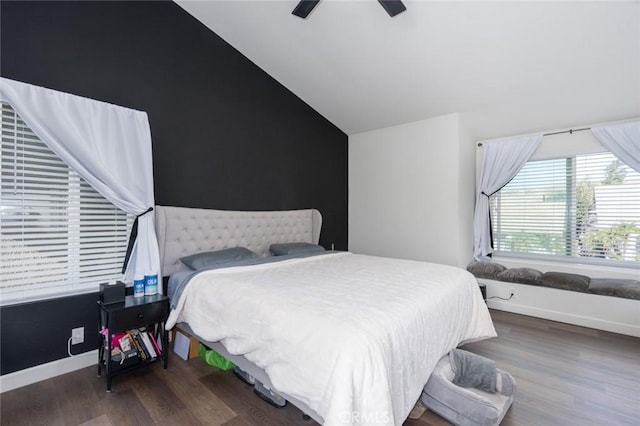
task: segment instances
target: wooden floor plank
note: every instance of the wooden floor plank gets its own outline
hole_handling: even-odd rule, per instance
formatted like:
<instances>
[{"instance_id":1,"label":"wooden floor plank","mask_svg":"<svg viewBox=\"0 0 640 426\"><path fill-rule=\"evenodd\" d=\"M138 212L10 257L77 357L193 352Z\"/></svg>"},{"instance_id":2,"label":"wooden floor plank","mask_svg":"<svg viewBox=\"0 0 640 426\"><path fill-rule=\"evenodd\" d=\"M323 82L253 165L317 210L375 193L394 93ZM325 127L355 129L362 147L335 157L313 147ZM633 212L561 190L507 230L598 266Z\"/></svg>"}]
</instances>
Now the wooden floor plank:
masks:
<instances>
[{"instance_id":1,"label":"wooden floor plank","mask_svg":"<svg viewBox=\"0 0 640 426\"><path fill-rule=\"evenodd\" d=\"M81 424L80 426L115 426L111 421L108 415L104 414L104 415L99 416Z\"/></svg>"},{"instance_id":2,"label":"wooden floor plank","mask_svg":"<svg viewBox=\"0 0 640 426\"><path fill-rule=\"evenodd\" d=\"M145 370L140 370L132 374L136 376L136 380L131 383L131 387L153 420L155 425L196 425L201 424L192 414L191 410L172 390L161 368L150 369ZM159 362L155 366L160 367Z\"/></svg>"},{"instance_id":3,"label":"wooden floor plank","mask_svg":"<svg viewBox=\"0 0 640 426\"><path fill-rule=\"evenodd\" d=\"M90 380L91 387L94 391L98 398L96 402L100 405L113 424L119 426L150 425L155 423L142 403L133 390L130 385L136 378L136 376L118 376L114 381L111 392L106 392L106 379L103 377L96 377L95 369L88 368L84 369L92 380Z\"/></svg>"},{"instance_id":4,"label":"wooden floor plank","mask_svg":"<svg viewBox=\"0 0 640 426\"><path fill-rule=\"evenodd\" d=\"M32 391L25 392L23 395L28 406L28 411L24 413L23 417L12 416L16 421L16 425L64 425L63 411L59 404L60 400L57 395L53 379L36 383L32 385ZM2 417L4 424L4 414Z\"/></svg>"},{"instance_id":5,"label":"wooden floor plank","mask_svg":"<svg viewBox=\"0 0 640 426\"><path fill-rule=\"evenodd\" d=\"M73 424L81 424L92 420L98 418L106 413L103 406L98 403L101 397L89 381L96 381L86 370L78 370L65 375L56 377L52 379L59 405L63 408L65 415L65 422Z\"/></svg>"},{"instance_id":6,"label":"wooden floor plank","mask_svg":"<svg viewBox=\"0 0 640 426\"><path fill-rule=\"evenodd\" d=\"M560 426L640 425L640 339L498 311L491 311L499 337L466 345L466 349L495 360L498 367L510 372L517 379L518 389L513 406L502 422L503 426ZM207 365L200 359L184 361L172 355L167 372L158 363L114 379L112 392L107 393L105 379L96 377L95 366L0 394L0 418L3 425L76 425L95 426L126 425L315 426L315 422L302 420L302 412L289 404L281 409L271 406L255 395L251 387L240 381L230 372L223 372ZM405 426L443 426L449 423L428 410L420 419L406 421Z\"/></svg>"},{"instance_id":7,"label":"wooden floor plank","mask_svg":"<svg viewBox=\"0 0 640 426\"><path fill-rule=\"evenodd\" d=\"M200 363L188 363L180 359L176 359L172 364L171 368L158 374L162 374L167 381L169 386L174 393L184 404L190 407L191 413L202 425L218 426L224 424L238 415L213 392L199 380L198 368L196 367ZM211 367L203 371L211 372ZM187 381L184 379L190 377Z\"/></svg>"},{"instance_id":8,"label":"wooden floor plank","mask_svg":"<svg viewBox=\"0 0 640 426\"><path fill-rule=\"evenodd\" d=\"M315 426L317 423L313 421L304 421L302 418L302 412L289 404L282 408L278 408L271 406L254 393L253 388L240 380L231 372L216 371L211 374L200 379L204 384L235 412L252 424L262 425L291 426L299 425L302 426Z\"/></svg>"}]
</instances>

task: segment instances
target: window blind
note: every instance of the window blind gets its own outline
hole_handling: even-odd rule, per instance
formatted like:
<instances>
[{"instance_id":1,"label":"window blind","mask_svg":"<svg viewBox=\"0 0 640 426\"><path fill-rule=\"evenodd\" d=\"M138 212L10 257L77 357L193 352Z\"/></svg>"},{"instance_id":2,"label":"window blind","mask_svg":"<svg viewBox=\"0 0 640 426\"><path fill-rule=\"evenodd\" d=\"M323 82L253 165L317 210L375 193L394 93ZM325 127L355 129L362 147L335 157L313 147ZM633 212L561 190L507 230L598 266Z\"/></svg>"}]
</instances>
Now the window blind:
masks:
<instances>
[{"instance_id":1,"label":"window blind","mask_svg":"<svg viewBox=\"0 0 640 426\"><path fill-rule=\"evenodd\" d=\"M54 154L24 123L9 104L1 103L2 134L0 156L1 177L0 182L0 286L2 303L18 299L44 297L61 293L97 290L97 284L122 278L121 270L133 218L114 206L98 193Z\"/></svg>"},{"instance_id":2,"label":"window blind","mask_svg":"<svg viewBox=\"0 0 640 426\"><path fill-rule=\"evenodd\" d=\"M490 198L490 204L495 254L500 255L541 256L563 259L572 259L590 263L607 263L622 266L637 266L640 261L640 175L608 152L541 160L529 161L509 183Z\"/></svg>"}]
</instances>

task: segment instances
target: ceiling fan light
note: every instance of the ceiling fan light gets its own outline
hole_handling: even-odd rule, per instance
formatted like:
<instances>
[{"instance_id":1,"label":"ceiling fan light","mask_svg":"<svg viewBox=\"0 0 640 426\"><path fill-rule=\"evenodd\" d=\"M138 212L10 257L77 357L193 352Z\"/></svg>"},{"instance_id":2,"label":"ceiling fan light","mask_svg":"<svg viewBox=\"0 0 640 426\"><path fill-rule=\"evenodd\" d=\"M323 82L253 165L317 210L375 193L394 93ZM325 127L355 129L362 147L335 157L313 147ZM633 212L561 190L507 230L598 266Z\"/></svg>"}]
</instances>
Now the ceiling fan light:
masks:
<instances>
[{"instance_id":1,"label":"ceiling fan light","mask_svg":"<svg viewBox=\"0 0 640 426\"><path fill-rule=\"evenodd\" d=\"M292 14L301 18L306 18L319 2L321 0L301 0L296 6L292 12Z\"/></svg>"},{"instance_id":2,"label":"ceiling fan light","mask_svg":"<svg viewBox=\"0 0 640 426\"><path fill-rule=\"evenodd\" d=\"M379 2L391 17L393 17L402 12L406 10L406 6L402 2L401 0L378 0Z\"/></svg>"}]
</instances>

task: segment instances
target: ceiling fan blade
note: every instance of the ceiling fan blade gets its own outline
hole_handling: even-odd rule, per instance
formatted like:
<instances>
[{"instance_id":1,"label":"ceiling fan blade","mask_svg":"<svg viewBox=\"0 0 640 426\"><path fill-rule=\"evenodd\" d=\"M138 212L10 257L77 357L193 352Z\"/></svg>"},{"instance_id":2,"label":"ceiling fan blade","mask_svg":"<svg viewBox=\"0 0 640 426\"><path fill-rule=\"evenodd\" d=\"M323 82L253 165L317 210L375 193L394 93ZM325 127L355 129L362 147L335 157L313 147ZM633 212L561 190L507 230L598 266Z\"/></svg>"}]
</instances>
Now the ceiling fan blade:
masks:
<instances>
[{"instance_id":1,"label":"ceiling fan blade","mask_svg":"<svg viewBox=\"0 0 640 426\"><path fill-rule=\"evenodd\" d=\"M319 2L321 0L301 0L297 5L292 12L292 14L304 19L309 15L309 14Z\"/></svg>"},{"instance_id":2,"label":"ceiling fan blade","mask_svg":"<svg viewBox=\"0 0 640 426\"><path fill-rule=\"evenodd\" d=\"M391 17L393 17L407 9L401 0L378 0L379 2Z\"/></svg>"}]
</instances>

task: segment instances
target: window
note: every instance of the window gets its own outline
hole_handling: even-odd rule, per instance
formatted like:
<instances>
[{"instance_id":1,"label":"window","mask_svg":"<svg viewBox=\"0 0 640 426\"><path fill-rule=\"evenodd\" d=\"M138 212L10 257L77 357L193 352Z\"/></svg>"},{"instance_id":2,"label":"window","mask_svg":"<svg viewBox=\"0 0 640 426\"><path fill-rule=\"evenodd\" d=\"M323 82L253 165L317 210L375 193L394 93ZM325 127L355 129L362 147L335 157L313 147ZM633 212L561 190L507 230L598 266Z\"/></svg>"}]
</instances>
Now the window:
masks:
<instances>
[{"instance_id":1,"label":"window","mask_svg":"<svg viewBox=\"0 0 640 426\"><path fill-rule=\"evenodd\" d=\"M496 255L540 256L560 260L577 260L584 263L600 263L622 266L640 267L640 174L624 164L609 152L540 160L529 161L511 181L490 199L493 240Z\"/></svg>"},{"instance_id":2,"label":"window","mask_svg":"<svg viewBox=\"0 0 640 426\"><path fill-rule=\"evenodd\" d=\"M26 125L8 104L1 103L2 134L0 156L0 293L2 302L28 298L37 298L69 292L97 290L97 284L122 278L121 271L133 218L111 204L59 159Z\"/></svg>"}]
</instances>

